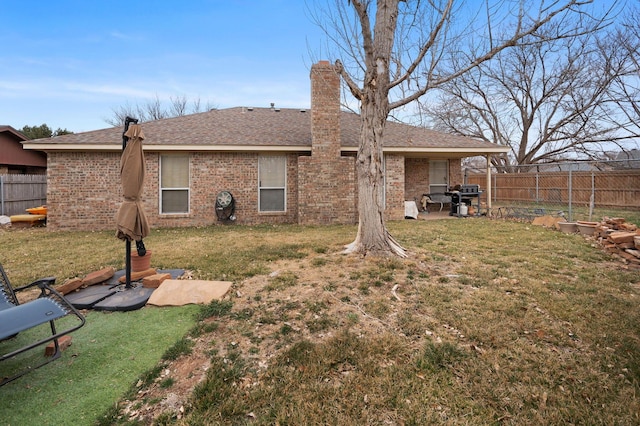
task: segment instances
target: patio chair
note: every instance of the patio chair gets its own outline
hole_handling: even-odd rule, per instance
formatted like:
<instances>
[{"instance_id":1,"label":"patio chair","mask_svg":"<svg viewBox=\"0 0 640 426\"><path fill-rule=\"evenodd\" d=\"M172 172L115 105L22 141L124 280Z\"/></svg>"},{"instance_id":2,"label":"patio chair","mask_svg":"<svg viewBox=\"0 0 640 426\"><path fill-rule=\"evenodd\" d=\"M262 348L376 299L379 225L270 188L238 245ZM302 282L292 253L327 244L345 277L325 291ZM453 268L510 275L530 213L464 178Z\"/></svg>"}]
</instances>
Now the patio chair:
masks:
<instances>
[{"instance_id":1,"label":"patio chair","mask_svg":"<svg viewBox=\"0 0 640 426\"><path fill-rule=\"evenodd\" d=\"M439 204L440 206L439 212L441 212L443 208L444 204L450 204L452 201L451 196L441 193L434 193L432 194L423 194L420 203L423 211L428 212L428 206L434 204Z\"/></svg>"},{"instance_id":2,"label":"patio chair","mask_svg":"<svg viewBox=\"0 0 640 426\"><path fill-rule=\"evenodd\" d=\"M14 289L11 285L2 265L0 263L0 346L1 352L0 362L13 358L18 355L53 341L54 352L50 357L45 357L44 361L34 366L30 366L8 377L0 377L0 387L20 377L28 372L38 368L60 357L62 352L58 340L62 337L82 327L85 323L85 317L65 299L62 295L51 287L56 282L54 277L44 278ZM50 335L47 331L45 337L40 336L16 349L10 342L20 333L47 323L48 321L50 328ZM15 293L38 286L40 293L38 298L21 304ZM57 320L67 316L75 316L77 321L72 321L72 325L66 324L61 331L57 331Z\"/></svg>"}]
</instances>

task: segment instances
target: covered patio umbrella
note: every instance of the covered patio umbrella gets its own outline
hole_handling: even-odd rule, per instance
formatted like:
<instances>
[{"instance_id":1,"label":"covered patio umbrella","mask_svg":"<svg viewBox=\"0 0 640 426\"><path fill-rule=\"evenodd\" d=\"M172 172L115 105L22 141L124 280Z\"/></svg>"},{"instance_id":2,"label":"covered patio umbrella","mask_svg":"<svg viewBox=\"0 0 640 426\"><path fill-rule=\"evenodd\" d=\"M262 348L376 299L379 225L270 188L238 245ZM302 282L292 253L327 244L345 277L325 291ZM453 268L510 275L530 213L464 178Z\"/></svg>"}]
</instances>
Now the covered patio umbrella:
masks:
<instances>
[{"instance_id":1,"label":"covered patio umbrella","mask_svg":"<svg viewBox=\"0 0 640 426\"><path fill-rule=\"evenodd\" d=\"M138 254L143 257L147 252L142 241L149 233L149 226L142 206L141 199L144 184L145 170L145 164L143 155L142 142L144 136L141 126L137 124L137 120L127 117L125 121L125 131L123 135L123 149L120 166L120 172L124 201L119 210L116 217L118 238L126 241L126 284L130 287L131 262L130 243L135 240Z\"/></svg>"}]
</instances>

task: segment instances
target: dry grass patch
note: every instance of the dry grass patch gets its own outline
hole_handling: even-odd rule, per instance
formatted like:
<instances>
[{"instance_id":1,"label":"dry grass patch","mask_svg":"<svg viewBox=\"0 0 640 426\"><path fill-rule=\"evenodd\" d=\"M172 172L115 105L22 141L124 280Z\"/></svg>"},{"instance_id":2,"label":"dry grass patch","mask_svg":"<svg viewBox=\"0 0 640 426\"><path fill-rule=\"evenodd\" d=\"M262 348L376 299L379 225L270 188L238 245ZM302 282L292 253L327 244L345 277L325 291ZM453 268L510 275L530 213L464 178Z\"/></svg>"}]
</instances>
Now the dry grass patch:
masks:
<instances>
[{"instance_id":1,"label":"dry grass patch","mask_svg":"<svg viewBox=\"0 0 640 426\"><path fill-rule=\"evenodd\" d=\"M355 227L306 228L302 227L232 227L154 232L156 248L171 236L171 251L157 250L164 264L184 258L196 277L221 278L223 274L235 281L228 300L206 308L192 337L191 353L166 363L170 374L140 390L142 396L119 402L120 415L137 406L136 416L111 417L108 421L166 424L342 424L632 424L640 422L640 327L639 273L626 270L588 240L524 224L484 220L455 220L430 222L406 221L389 224L393 235L411 251L406 260L363 259L340 254L341 248L353 238ZM182 239L198 242L202 255L188 257ZM209 366L204 377L179 373L204 362Z\"/></svg>"},{"instance_id":2,"label":"dry grass patch","mask_svg":"<svg viewBox=\"0 0 640 426\"><path fill-rule=\"evenodd\" d=\"M238 282L233 311L251 308L261 314L249 325L224 320L213 335L219 342L206 380L195 389L181 424L423 424L427 423L488 424L634 423L640 406L636 396L640 375L635 360L639 352L636 274L622 269L583 239L520 224L480 221L471 236L464 221L441 223L394 224L404 243L411 242L412 256L407 260L365 260L340 255L338 251L309 251L305 258L272 262L270 273ZM225 336L234 336L234 346L224 345Z\"/></svg>"}]
</instances>

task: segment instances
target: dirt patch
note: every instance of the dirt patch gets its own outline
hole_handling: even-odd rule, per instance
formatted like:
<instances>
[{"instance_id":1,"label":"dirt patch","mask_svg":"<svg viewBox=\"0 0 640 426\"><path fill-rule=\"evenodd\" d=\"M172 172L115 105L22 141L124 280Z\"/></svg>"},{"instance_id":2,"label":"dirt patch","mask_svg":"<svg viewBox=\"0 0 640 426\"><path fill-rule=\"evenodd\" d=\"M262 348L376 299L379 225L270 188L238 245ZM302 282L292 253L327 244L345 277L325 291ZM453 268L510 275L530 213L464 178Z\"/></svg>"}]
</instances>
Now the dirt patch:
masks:
<instances>
[{"instance_id":1,"label":"dirt patch","mask_svg":"<svg viewBox=\"0 0 640 426\"><path fill-rule=\"evenodd\" d=\"M497 347L512 341L514 331L524 343L533 340L546 342L553 351L586 350L580 341L570 338L569 346L561 337L567 321L545 313L547 308L536 297L536 283L521 283L519 262L507 262L499 256L491 260L485 256L462 257L464 266L453 257L417 250L406 259L366 259L334 253L311 253L303 259L275 261L269 265L270 273L256 276L235 283L225 299L233 302L231 314L204 321L212 330L193 339L194 346L191 354L166 363L158 377L149 385L140 384L135 397L120 403L121 420L163 424L171 419L180 419L189 411L193 389L205 379L213 355L230 362L238 355L248 366L251 373L237 381L235 385L247 390L260 385L261 378L276 357L301 340L316 342L327 341L346 329L358 336L368 337L392 334L399 337L408 350L418 352L427 341L438 343L451 342L462 350L495 359L494 366L503 361ZM504 329L502 322L493 317L514 309L524 317ZM619 268L614 262L608 262L602 269ZM571 266L571 270L580 270L580 263ZM487 308L487 317L476 313ZM466 271L475 271L475 275L467 275Z\"/></svg>"},{"instance_id":2,"label":"dirt patch","mask_svg":"<svg viewBox=\"0 0 640 426\"><path fill-rule=\"evenodd\" d=\"M210 319L204 322L218 322L215 331L197 337L191 354L167 363L159 377L149 386L141 386L134 398L120 402L121 418L150 424L161 415L180 419L187 408L192 391L205 378L212 352L224 356L229 350L240 351L243 358L253 363L258 370L266 370L271 359L289 346L292 341L287 336L295 336L295 341L302 339L317 341L331 337L335 330L348 325L353 332L365 335L374 335L384 331L405 334L401 313L407 311L414 301L416 290L408 285L392 285L385 271L399 269L404 275L409 267L413 273L445 278L447 273L429 267L413 258L403 260L375 261L337 254L314 254L302 260L290 260L273 262L270 274L252 277L234 285L226 298L233 301L232 317L221 321ZM420 339L408 336L408 344L417 344ZM451 333L456 331L444 327L438 332ZM434 333L434 330L421 329L417 333ZM167 379L171 380L171 386L163 386Z\"/></svg>"}]
</instances>

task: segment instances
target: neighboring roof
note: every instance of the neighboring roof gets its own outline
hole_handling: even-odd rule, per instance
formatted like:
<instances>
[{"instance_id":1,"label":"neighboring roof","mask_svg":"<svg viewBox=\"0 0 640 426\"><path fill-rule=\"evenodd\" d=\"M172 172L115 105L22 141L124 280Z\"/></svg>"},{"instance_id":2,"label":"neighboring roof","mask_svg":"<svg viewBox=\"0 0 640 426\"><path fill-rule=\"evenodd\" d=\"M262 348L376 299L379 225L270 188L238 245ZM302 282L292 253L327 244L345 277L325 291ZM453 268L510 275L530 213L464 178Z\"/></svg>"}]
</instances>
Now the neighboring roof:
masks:
<instances>
[{"instance_id":1,"label":"neighboring roof","mask_svg":"<svg viewBox=\"0 0 640 426\"><path fill-rule=\"evenodd\" d=\"M640 149L637 149L633 148L633 149L626 151L622 151L618 152L615 158L617 160L640 160Z\"/></svg>"},{"instance_id":2,"label":"neighboring roof","mask_svg":"<svg viewBox=\"0 0 640 426\"><path fill-rule=\"evenodd\" d=\"M307 152L311 150L311 110L234 107L149 122L141 123L145 135L144 148L149 151L173 151L178 150L201 151L278 151ZM506 152L507 148L478 140L448 134L410 125L388 121L385 131L384 152L413 153L460 152L495 153ZM118 151L122 149L122 128L111 128L101 130L65 135L44 139L33 140L25 143L25 148L45 150ZM360 127L360 115L342 111L341 118L342 151L357 151Z\"/></svg>"},{"instance_id":3,"label":"neighboring roof","mask_svg":"<svg viewBox=\"0 0 640 426\"><path fill-rule=\"evenodd\" d=\"M615 158L617 161L611 165L615 168L622 168L626 169L631 168L640 168L640 150L635 148L628 151L622 151L617 154Z\"/></svg>"},{"instance_id":4,"label":"neighboring roof","mask_svg":"<svg viewBox=\"0 0 640 426\"><path fill-rule=\"evenodd\" d=\"M8 125L0 125L0 133L6 133L10 134L14 136L16 140L23 141L24 141L29 139L21 132Z\"/></svg>"},{"instance_id":5,"label":"neighboring roof","mask_svg":"<svg viewBox=\"0 0 640 426\"><path fill-rule=\"evenodd\" d=\"M7 125L0 125L0 165L35 167L47 167L46 156L43 152L27 151L23 148L23 142L29 140L26 136L12 127Z\"/></svg>"}]
</instances>

